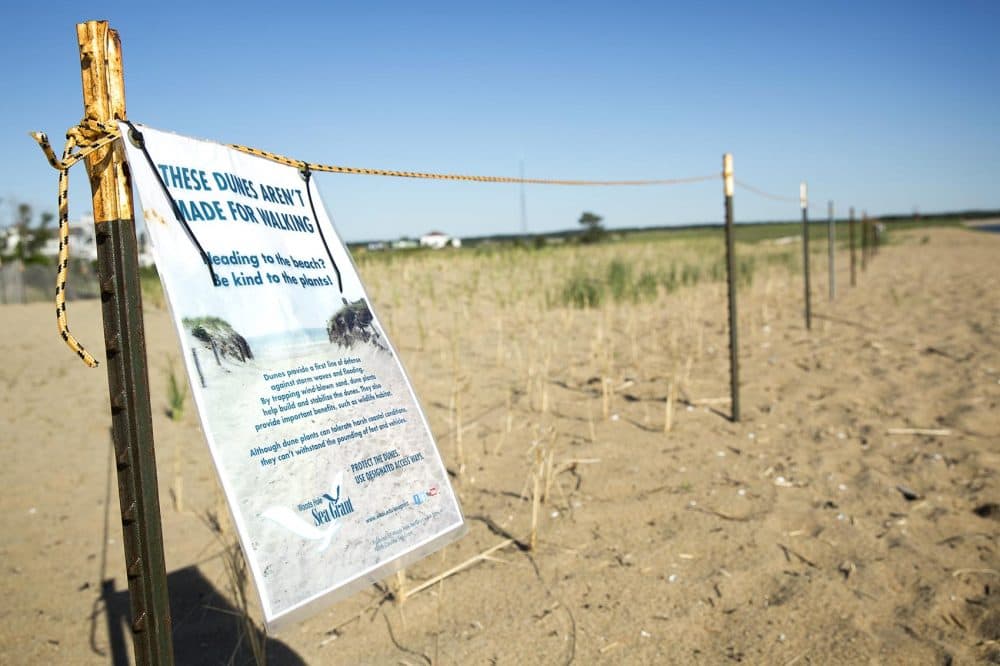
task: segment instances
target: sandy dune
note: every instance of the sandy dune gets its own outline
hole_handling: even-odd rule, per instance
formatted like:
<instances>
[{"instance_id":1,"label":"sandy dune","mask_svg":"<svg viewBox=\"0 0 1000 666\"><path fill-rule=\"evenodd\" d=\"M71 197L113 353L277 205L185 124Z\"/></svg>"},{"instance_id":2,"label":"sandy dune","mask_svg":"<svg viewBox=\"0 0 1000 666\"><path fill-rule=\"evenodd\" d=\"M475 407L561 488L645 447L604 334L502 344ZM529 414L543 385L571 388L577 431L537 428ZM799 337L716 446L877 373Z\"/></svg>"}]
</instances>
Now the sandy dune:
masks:
<instances>
[{"instance_id":1,"label":"sandy dune","mask_svg":"<svg viewBox=\"0 0 1000 666\"><path fill-rule=\"evenodd\" d=\"M407 571L411 586L502 541L506 533L525 541L530 526L529 471L538 451L552 454L554 480L542 510L538 548L529 554L512 546L398 605L373 587L271 640L271 663L710 663L970 663L1000 659L1000 269L1000 235L957 229L935 229L903 236L883 250L851 290L841 252L838 301L826 301L825 254L816 254L813 331L803 330L797 279L759 280L741 296L744 422L727 421L727 379L724 294L718 283L695 287L628 311L551 311L551 335L534 339L508 322L503 347L487 303L467 316L441 317L421 345L405 311L372 297L410 372L450 470L465 472L454 480L471 527L468 537ZM86 369L58 340L51 304L0 307L0 332L9 347L0 371L0 440L7 462L0 468L1 664L129 664L123 558L110 442L105 372ZM218 509L219 491L192 408L176 423L165 415L169 363L180 373L179 348L165 310L148 310L146 321L164 530L180 664L248 663L208 513ZM69 323L79 339L95 351L103 346L99 302L72 302ZM606 421L593 331L608 321L607 339L618 351ZM455 322L464 330L461 356L466 384L456 393L447 329ZM519 374L517 356L545 346L548 372ZM662 432L667 382L683 374L670 434ZM687 356L667 359L661 351L678 334ZM461 400L462 437L455 437L455 399ZM933 429L939 434L889 434L903 428ZM180 511L170 494L181 489Z\"/></svg>"}]
</instances>

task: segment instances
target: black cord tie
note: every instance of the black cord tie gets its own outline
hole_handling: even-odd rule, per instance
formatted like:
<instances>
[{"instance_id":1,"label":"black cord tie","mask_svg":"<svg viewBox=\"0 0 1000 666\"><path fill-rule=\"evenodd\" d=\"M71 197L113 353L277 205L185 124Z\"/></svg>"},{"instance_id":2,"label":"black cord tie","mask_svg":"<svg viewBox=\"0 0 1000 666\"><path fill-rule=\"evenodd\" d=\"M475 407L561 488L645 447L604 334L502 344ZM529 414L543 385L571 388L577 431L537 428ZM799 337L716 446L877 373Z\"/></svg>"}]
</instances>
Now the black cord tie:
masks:
<instances>
[{"instance_id":1,"label":"black cord tie","mask_svg":"<svg viewBox=\"0 0 1000 666\"><path fill-rule=\"evenodd\" d=\"M129 139L135 146L141 150L163 191L170 203L175 218L180 223L186 234L200 254L207 267L212 279L213 286L221 285L212 266L211 259L194 234L190 226L183 216L177 203L168 188L146 147L143 136L129 120L123 121L129 126Z\"/></svg>"},{"instance_id":2,"label":"black cord tie","mask_svg":"<svg viewBox=\"0 0 1000 666\"><path fill-rule=\"evenodd\" d=\"M321 226L317 217L310 186L312 172L308 165L304 163L299 168L300 174L305 181L309 203L312 212L314 225L317 230L337 277L338 287L341 294L343 294L343 286L341 273L332 255L332 253L323 233Z\"/></svg>"}]
</instances>

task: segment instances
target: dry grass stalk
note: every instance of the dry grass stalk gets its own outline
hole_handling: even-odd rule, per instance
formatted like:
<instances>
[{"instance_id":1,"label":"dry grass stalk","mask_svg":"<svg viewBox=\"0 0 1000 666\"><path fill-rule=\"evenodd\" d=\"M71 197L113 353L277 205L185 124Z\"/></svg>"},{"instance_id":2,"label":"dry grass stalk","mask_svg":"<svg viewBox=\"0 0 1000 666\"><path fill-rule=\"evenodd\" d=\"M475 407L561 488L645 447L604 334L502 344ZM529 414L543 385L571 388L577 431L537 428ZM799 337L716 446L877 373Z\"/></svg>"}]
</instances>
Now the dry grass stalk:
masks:
<instances>
[{"instance_id":1,"label":"dry grass stalk","mask_svg":"<svg viewBox=\"0 0 1000 666\"><path fill-rule=\"evenodd\" d=\"M490 555L495 552L508 546L514 543L514 539L506 539L498 544L435 576L420 584L412 589L405 591L404 596L409 598L424 590L469 567L478 562L490 559Z\"/></svg>"},{"instance_id":2,"label":"dry grass stalk","mask_svg":"<svg viewBox=\"0 0 1000 666\"><path fill-rule=\"evenodd\" d=\"M577 465L599 464L602 460L598 458L575 458L564 460L557 468L557 474L567 470Z\"/></svg>"},{"instance_id":3,"label":"dry grass stalk","mask_svg":"<svg viewBox=\"0 0 1000 666\"><path fill-rule=\"evenodd\" d=\"M690 404L694 406L706 405L725 404L729 403L732 399L727 396L725 397L708 398L694 399L690 400Z\"/></svg>"},{"instance_id":4,"label":"dry grass stalk","mask_svg":"<svg viewBox=\"0 0 1000 666\"><path fill-rule=\"evenodd\" d=\"M180 512L184 512L183 503L183 478L179 473L175 466L173 485L171 492L175 511Z\"/></svg>"},{"instance_id":5,"label":"dry grass stalk","mask_svg":"<svg viewBox=\"0 0 1000 666\"><path fill-rule=\"evenodd\" d=\"M491 453L495 456L498 455L505 444L507 439L507 432L501 431L500 435L499 440Z\"/></svg>"},{"instance_id":6,"label":"dry grass stalk","mask_svg":"<svg viewBox=\"0 0 1000 666\"><path fill-rule=\"evenodd\" d=\"M698 333L696 353L696 358L700 361L703 355L704 341L704 326L698 325Z\"/></svg>"},{"instance_id":7,"label":"dry grass stalk","mask_svg":"<svg viewBox=\"0 0 1000 666\"><path fill-rule=\"evenodd\" d=\"M533 461L528 464L523 486L518 496L520 500L525 500L529 499L528 492L532 485L537 469L536 461ZM541 427L537 424L533 424L532 428L533 432L533 437L530 445L526 453L528 457L536 456L542 445L541 434Z\"/></svg>"},{"instance_id":8,"label":"dry grass stalk","mask_svg":"<svg viewBox=\"0 0 1000 666\"><path fill-rule=\"evenodd\" d=\"M573 310L569 308L565 308L562 310L563 322L562 330L573 330Z\"/></svg>"},{"instance_id":9,"label":"dry grass stalk","mask_svg":"<svg viewBox=\"0 0 1000 666\"><path fill-rule=\"evenodd\" d=\"M887 434L892 435L916 435L939 436L948 436L952 434L951 429L908 428L887 428Z\"/></svg>"},{"instance_id":10,"label":"dry grass stalk","mask_svg":"<svg viewBox=\"0 0 1000 666\"><path fill-rule=\"evenodd\" d=\"M527 376L524 389L529 409L534 409L533 391L535 380L535 368L533 359L530 359L528 363Z\"/></svg>"},{"instance_id":11,"label":"dry grass stalk","mask_svg":"<svg viewBox=\"0 0 1000 666\"><path fill-rule=\"evenodd\" d=\"M637 332L638 328L635 317L635 310L634 308L630 310L630 331L631 353L633 366L637 368L639 367L639 349Z\"/></svg>"},{"instance_id":12,"label":"dry grass stalk","mask_svg":"<svg viewBox=\"0 0 1000 666\"><path fill-rule=\"evenodd\" d=\"M239 625L239 635L237 644L230 659L231 663L244 639L248 642L256 666L264 666L267 660L266 649L266 633L253 619L250 612L250 595L248 589L248 573L247 566L238 542L229 543L227 536L229 529L228 523L229 517L225 507L221 505L221 494L216 486L216 512L206 511L204 515L204 521L222 547L222 559L227 578L229 591L235 612L223 611L236 617Z\"/></svg>"},{"instance_id":13,"label":"dry grass stalk","mask_svg":"<svg viewBox=\"0 0 1000 666\"><path fill-rule=\"evenodd\" d=\"M601 381L602 393L602 414L603 420L607 421L610 416L610 406L611 398L610 394L611 390L611 380L606 377L602 377Z\"/></svg>"},{"instance_id":14,"label":"dry grass stalk","mask_svg":"<svg viewBox=\"0 0 1000 666\"><path fill-rule=\"evenodd\" d=\"M174 449L173 462L173 481L171 491L172 498L175 511L179 512L183 512L183 478L180 470L182 455L182 443L180 441Z\"/></svg>"},{"instance_id":15,"label":"dry grass stalk","mask_svg":"<svg viewBox=\"0 0 1000 666\"><path fill-rule=\"evenodd\" d=\"M543 473L544 483L544 488L542 496L542 503L546 502L550 497L551 487L555 479L554 468L554 446L558 433L553 429L549 443L547 454L545 456Z\"/></svg>"},{"instance_id":16,"label":"dry grass stalk","mask_svg":"<svg viewBox=\"0 0 1000 666\"><path fill-rule=\"evenodd\" d=\"M605 347L604 342L604 328L603 323L599 322L596 328L596 338L593 344L593 355L595 363L599 359L601 354Z\"/></svg>"},{"instance_id":17,"label":"dry grass stalk","mask_svg":"<svg viewBox=\"0 0 1000 666\"><path fill-rule=\"evenodd\" d=\"M952 575L954 577L959 577L971 574L978 574L1000 576L1000 571L992 569L983 569L963 568L953 570Z\"/></svg>"},{"instance_id":18,"label":"dry grass stalk","mask_svg":"<svg viewBox=\"0 0 1000 666\"><path fill-rule=\"evenodd\" d=\"M229 531L229 513L221 490L218 484L214 484L214 489L215 519L214 523L220 536L226 536Z\"/></svg>"},{"instance_id":19,"label":"dry grass stalk","mask_svg":"<svg viewBox=\"0 0 1000 666\"><path fill-rule=\"evenodd\" d=\"M668 385L667 395L665 405L665 410L664 433L670 432L672 428L674 393L674 386L673 382L669 382Z\"/></svg>"},{"instance_id":20,"label":"dry grass stalk","mask_svg":"<svg viewBox=\"0 0 1000 666\"><path fill-rule=\"evenodd\" d=\"M532 491L532 506L531 527L529 544L531 552L536 550L538 521L540 505L540 500L539 487L543 470L543 457L541 448L537 448L535 455L535 464L533 468L532 475L533 490Z\"/></svg>"},{"instance_id":21,"label":"dry grass stalk","mask_svg":"<svg viewBox=\"0 0 1000 666\"><path fill-rule=\"evenodd\" d=\"M551 346L547 349L544 362L543 363L541 376L539 378L541 397L541 410L542 414L546 414L549 409L549 398L548 387L549 371L551 360Z\"/></svg>"},{"instance_id":22,"label":"dry grass stalk","mask_svg":"<svg viewBox=\"0 0 1000 666\"><path fill-rule=\"evenodd\" d=\"M506 398L506 433L511 433L513 424L512 402L513 396L513 388L509 386Z\"/></svg>"},{"instance_id":23,"label":"dry grass stalk","mask_svg":"<svg viewBox=\"0 0 1000 666\"><path fill-rule=\"evenodd\" d=\"M462 396L469 384L468 380L460 377L456 365L454 369L453 380L449 406L449 420L455 446L455 451L459 477L463 476L466 466L463 439L463 409Z\"/></svg>"},{"instance_id":24,"label":"dry grass stalk","mask_svg":"<svg viewBox=\"0 0 1000 666\"><path fill-rule=\"evenodd\" d=\"M245 636L249 646L255 662L258 666L263 666L267 663L266 646L266 633L253 619L249 610L248 577L246 563L238 544L234 543L224 551L224 563L229 581L230 591L234 598L234 604L238 612L238 619L241 624L240 643Z\"/></svg>"},{"instance_id":25,"label":"dry grass stalk","mask_svg":"<svg viewBox=\"0 0 1000 666\"><path fill-rule=\"evenodd\" d=\"M460 451L461 451L463 439L463 408L462 397L464 390L464 386L460 383L456 381L453 386L455 417L454 421L455 437L457 443Z\"/></svg>"},{"instance_id":26,"label":"dry grass stalk","mask_svg":"<svg viewBox=\"0 0 1000 666\"><path fill-rule=\"evenodd\" d=\"M496 363L497 367L501 367L503 365L504 355L504 345L503 322L502 316L497 318L498 330L497 342Z\"/></svg>"},{"instance_id":27,"label":"dry grass stalk","mask_svg":"<svg viewBox=\"0 0 1000 666\"><path fill-rule=\"evenodd\" d=\"M402 606L408 598L408 593L405 588L406 586L406 576L405 569L401 569L395 574L394 596L398 605Z\"/></svg>"}]
</instances>

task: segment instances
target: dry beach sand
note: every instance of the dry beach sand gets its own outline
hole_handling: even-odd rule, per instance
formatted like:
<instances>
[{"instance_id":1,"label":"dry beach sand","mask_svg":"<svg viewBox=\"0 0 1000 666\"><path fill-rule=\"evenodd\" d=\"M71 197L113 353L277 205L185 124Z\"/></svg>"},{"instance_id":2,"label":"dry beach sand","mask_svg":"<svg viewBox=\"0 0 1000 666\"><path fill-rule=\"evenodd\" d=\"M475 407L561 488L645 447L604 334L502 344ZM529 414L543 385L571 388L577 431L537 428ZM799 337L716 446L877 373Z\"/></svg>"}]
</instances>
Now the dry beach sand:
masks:
<instances>
[{"instance_id":1,"label":"dry beach sand","mask_svg":"<svg viewBox=\"0 0 1000 666\"><path fill-rule=\"evenodd\" d=\"M512 537L518 541L400 603L386 595L396 581L364 591L270 640L270 663L476 664L649 663L971 663L1000 661L1000 276L1000 235L963 229L933 229L899 234L849 288L845 253L839 253L838 300L826 300L825 253L815 255L813 331L802 326L800 280L789 272L758 278L740 296L744 421L728 422L724 286L714 282L683 289L648 303L583 310L504 307L486 297L462 300L439 287L424 316L410 303L424 268L361 266L375 305L413 380L470 523L467 537L406 571L408 589ZM111 464L106 374L85 368L57 337L51 303L0 307L0 333L8 346L0 372L0 564L0 664L84 664L131 663L116 478ZM171 364L180 373L180 349L166 311L147 306L146 325L163 524L178 664L252 663L220 552L233 534L218 535L219 488L191 403L180 421L168 419L166 391ZM82 343L99 350L102 339L99 302L70 303L70 325ZM540 459L545 472L536 549L524 552L531 522L532 469ZM461 284L446 258L425 265L441 283ZM670 383L677 392L670 433L663 432ZM930 429L938 434L889 434L903 428Z\"/></svg>"}]
</instances>

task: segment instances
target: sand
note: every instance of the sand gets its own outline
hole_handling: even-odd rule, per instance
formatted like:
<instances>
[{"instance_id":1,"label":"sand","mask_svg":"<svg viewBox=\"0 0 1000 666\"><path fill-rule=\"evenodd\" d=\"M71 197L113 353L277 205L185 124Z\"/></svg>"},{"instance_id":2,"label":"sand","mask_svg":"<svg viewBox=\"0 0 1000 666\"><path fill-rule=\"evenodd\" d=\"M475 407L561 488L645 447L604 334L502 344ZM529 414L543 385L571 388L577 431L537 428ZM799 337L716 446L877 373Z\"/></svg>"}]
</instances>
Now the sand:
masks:
<instances>
[{"instance_id":1,"label":"sand","mask_svg":"<svg viewBox=\"0 0 1000 666\"><path fill-rule=\"evenodd\" d=\"M837 301L826 300L825 247L814 254L813 330L803 329L799 280L780 273L741 293L743 422L728 422L724 291L719 284L703 284L642 305L590 311L556 309L497 320L490 303L434 320L418 336L409 310L376 286L372 300L399 348L453 478L471 528L466 538L406 571L409 588L507 539L527 540L531 525L531 466L539 457L553 460L534 553L510 546L400 603L387 596L390 585L370 588L270 640L271 663L469 664L584 663L970 663L1000 660L1000 479L1000 235L957 229L933 229L903 235L882 250L852 289L840 252ZM0 371L0 440L7 463L0 468L0 597L0 664L129 664L124 563L110 445L106 374L85 368L57 338L51 304L0 307L0 331L10 347ZM230 538L211 529L220 493L192 404L178 422L166 416L169 363L179 372L180 350L166 311L149 308L146 325L163 520L178 664L251 663L220 554ZM102 347L99 303L70 303L70 326L92 350ZM665 399L670 381L678 388L671 431L664 434ZM889 434L903 428L931 429L938 434ZM517 324L544 320L548 328L528 330ZM602 376L614 392L602 397Z\"/></svg>"}]
</instances>

